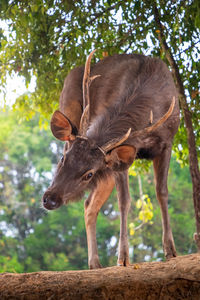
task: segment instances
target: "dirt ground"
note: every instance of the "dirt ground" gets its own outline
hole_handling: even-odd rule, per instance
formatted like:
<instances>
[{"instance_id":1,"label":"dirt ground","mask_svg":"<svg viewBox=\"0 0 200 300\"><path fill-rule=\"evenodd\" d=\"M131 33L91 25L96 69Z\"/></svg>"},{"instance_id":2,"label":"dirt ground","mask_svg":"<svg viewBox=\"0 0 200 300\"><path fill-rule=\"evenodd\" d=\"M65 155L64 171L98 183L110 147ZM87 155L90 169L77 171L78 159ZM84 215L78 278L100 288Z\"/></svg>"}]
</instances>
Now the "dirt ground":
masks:
<instances>
[{"instance_id":1,"label":"dirt ground","mask_svg":"<svg viewBox=\"0 0 200 300\"><path fill-rule=\"evenodd\" d=\"M190 255L177 257L165 262L157 262L134 264L129 267L113 267L95 270L74 271L54 272L49 271L45 272L26 273L22 274L4 273L0 275L0 299L21 299L25 300L48 299L57 299L61 300L68 299L93 299L114 299L118 300L122 299L153 300L169 300L173 299L180 300L200 300L200 254L194 254Z\"/></svg>"}]
</instances>

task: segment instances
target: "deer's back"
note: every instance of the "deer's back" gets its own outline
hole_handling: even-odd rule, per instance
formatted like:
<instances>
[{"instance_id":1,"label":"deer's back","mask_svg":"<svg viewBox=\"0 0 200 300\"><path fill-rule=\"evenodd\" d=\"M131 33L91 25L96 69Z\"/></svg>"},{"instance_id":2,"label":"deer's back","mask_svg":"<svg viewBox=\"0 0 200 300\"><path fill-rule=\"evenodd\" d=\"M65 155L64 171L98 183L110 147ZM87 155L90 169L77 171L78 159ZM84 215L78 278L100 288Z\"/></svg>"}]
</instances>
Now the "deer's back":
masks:
<instances>
[{"instance_id":1,"label":"deer's back","mask_svg":"<svg viewBox=\"0 0 200 300\"><path fill-rule=\"evenodd\" d=\"M160 59L147 57L143 55L133 54L128 55L124 54L122 55L116 55L105 59L93 66L91 73L92 76L98 74L102 76L98 78L91 84L90 92L92 111L94 116L98 115L104 111L109 107L121 102L124 106L125 99L132 103L135 111L141 112L142 108L147 110L147 108L154 109L155 117L156 118L166 112L166 108L168 108L171 103L172 97L177 95L176 89L170 72L165 64Z\"/></svg>"},{"instance_id":2,"label":"deer's back","mask_svg":"<svg viewBox=\"0 0 200 300\"><path fill-rule=\"evenodd\" d=\"M91 114L91 121L94 125L94 132L93 136L96 140L99 138L94 136L98 133L96 128L107 126L106 122L111 118L113 123L113 130L118 134L123 134L131 126L133 131L145 128L150 125L150 112L153 111L153 122L162 117L168 109L174 96L176 97L176 104L173 112L169 119L159 132L158 135L162 138L167 135L171 140L176 131L179 123L178 116L179 111L177 93L171 74L164 62L157 58L153 58L137 54L122 54L106 58L93 65L91 69L91 76L96 75L102 75L93 81L90 88ZM67 76L60 100L60 108L70 119L76 126L79 123L82 111L82 82L84 67L76 68ZM104 128L98 129L100 135L105 132Z\"/></svg>"}]
</instances>

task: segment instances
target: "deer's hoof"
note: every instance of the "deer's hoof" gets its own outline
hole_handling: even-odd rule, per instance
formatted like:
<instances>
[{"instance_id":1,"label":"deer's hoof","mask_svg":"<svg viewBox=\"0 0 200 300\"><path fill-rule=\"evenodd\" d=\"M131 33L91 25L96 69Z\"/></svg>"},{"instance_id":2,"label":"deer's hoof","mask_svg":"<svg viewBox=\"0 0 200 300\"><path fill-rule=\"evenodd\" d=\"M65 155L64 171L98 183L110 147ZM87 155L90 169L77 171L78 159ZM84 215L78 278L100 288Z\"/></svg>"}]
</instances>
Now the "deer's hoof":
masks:
<instances>
[{"instance_id":1,"label":"deer's hoof","mask_svg":"<svg viewBox=\"0 0 200 300\"><path fill-rule=\"evenodd\" d=\"M172 243L171 247L166 247L168 248L164 250L166 260L168 260L177 256L176 250L174 245Z\"/></svg>"},{"instance_id":2,"label":"deer's hoof","mask_svg":"<svg viewBox=\"0 0 200 300\"><path fill-rule=\"evenodd\" d=\"M89 265L89 269L97 269L102 268L102 266L99 261L100 260L95 260L97 261L90 262Z\"/></svg>"},{"instance_id":3,"label":"deer's hoof","mask_svg":"<svg viewBox=\"0 0 200 300\"><path fill-rule=\"evenodd\" d=\"M123 266L127 267L130 266L130 263L128 258L124 259L118 259L117 264L117 266Z\"/></svg>"}]
</instances>

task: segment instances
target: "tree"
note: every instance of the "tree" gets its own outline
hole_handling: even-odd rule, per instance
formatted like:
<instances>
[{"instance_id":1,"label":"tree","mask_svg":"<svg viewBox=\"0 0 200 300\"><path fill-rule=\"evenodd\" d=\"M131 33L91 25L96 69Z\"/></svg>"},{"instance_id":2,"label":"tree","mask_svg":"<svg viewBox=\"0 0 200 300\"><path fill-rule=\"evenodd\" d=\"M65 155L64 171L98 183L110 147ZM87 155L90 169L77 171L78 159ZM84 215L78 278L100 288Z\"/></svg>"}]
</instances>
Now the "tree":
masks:
<instances>
[{"instance_id":1,"label":"tree","mask_svg":"<svg viewBox=\"0 0 200 300\"><path fill-rule=\"evenodd\" d=\"M189 151L189 160L190 170L193 186L193 197L195 213L196 221L196 228L197 232L194 236L198 247L198 251L200 251L200 172L198 164L198 159L195 138L195 134L193 129L191 113L189 109L188 104L186 98L186 93L184 87L183 79L181 77L177 62L175 60L171 50L169 48L166 39L163 27L161 21L161 17L159 13L158 8L155 3L154 8L154 12L155 20L158 28L158 36L161 46L172 69L172 72L176 81L177 87L179 93L179 97L184 119L187 131L187 136ZM196 22L198 26L199 24L200 15L197 15ZM194 3L194 7L199 7L197 3ZM197 40L198 44L200 41Z\"/></svg>"}]
</instances>

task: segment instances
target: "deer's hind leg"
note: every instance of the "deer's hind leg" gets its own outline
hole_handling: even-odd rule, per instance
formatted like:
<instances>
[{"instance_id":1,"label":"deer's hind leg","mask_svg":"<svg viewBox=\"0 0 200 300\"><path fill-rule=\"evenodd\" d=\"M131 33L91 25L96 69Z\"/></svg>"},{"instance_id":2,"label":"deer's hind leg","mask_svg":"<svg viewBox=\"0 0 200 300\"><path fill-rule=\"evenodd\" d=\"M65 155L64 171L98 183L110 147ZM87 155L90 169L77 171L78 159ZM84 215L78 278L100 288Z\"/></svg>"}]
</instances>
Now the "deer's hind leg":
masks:
<instances>
[{"instance_id":1,"label":"deer's hind leg","mask_svg":"<svg viewBox=\"0 0 200 300\"><path fill-rule=\"evenodd\" d=\"M88 264L90 269L94 269L102 267L101 266L99 260L98 253L96 237L96 223L98 214L102 206L106 201L110 195L113 189L115 183L114 178L111 174L110 176L100 180L97 186L94 191L92 191L88 198L85 202L85 221L87 237L88 249Z\"/></svg>"},{"instance_id":2,"label":"deer's hind leg","mask_svg":"<svg viewBox=\"0 0 200 300\"><path fill-rule=\"evenodd\" d=\"M162 237L163 244L163 248L166 259L169 259L176 256L176 251L173 238L172 231L170 225L170 220L168 210L168 191L167 182L169 166L171 155L171 145L164 150L160 156L156 157L153 161L154 171L156 186L156 194L160 205L162 216L162 217L163 239Z\"/></svg>"}]
</instances>

